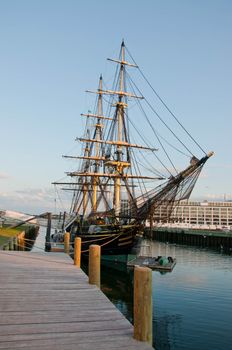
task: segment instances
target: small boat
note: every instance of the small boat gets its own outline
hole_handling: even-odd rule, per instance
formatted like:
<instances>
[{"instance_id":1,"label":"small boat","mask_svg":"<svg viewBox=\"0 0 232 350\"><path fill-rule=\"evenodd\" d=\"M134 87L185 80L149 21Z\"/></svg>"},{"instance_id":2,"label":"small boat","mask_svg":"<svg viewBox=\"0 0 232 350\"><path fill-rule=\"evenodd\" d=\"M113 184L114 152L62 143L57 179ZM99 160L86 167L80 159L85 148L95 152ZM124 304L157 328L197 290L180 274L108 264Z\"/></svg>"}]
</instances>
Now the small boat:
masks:
<instances>
[{"instance_id":1,"label":"small boat","mask_svg":"<svg viewBox=\"0 0 232 350\"><path fill-rule=\"evenodd\" d=\"M152 269L152 270L156 270L166 272L171 272L176 264L176 258L160 256L156 257L140 256L138 256L132 260L127 263L127 267L133 268L136 266L144 267L148 267Z\"/></svg>"},{"instance_id":2,"label":"small boat","mask_svg":"<svg viewBox=\"0 0 232 350\"><path fill-rule=\"evenodd\" d=\"M82 238L82 253L87 257L90 244L100 244L103 258L113 259L126 261L128 255L132 253L139 241L147 220L152 220L153 213L160 206L165 204L170 208L169 215L174 204L181 200L189 197L204 165L213 152L206 153L186 130L153 88L131 55L123 40L118 59L107 59L117 67L111 88L100 75L97 91L87 91L96 96L93 109L80 116L86 118L84 135L76 139L81 145L80 154L66 155L62 157L79 162L76 170L67 173L68 181L57 181L53 183L72 195L69 215L66 215L64 230L70 232L72 243L77 235ZM134 69L143 79L143 85L146 84L150 91L181 130L197 148L202 157L196 156L163 119L137 86L129 72ZM182 171L177 171L177 167L168 152L170 148L185 157L191 163ZM168 141L157 131L158 123L154 121L153 117L157 118L173 141ZM142 107L142 101L146 106Z\"/></svg>"}]
</instances>

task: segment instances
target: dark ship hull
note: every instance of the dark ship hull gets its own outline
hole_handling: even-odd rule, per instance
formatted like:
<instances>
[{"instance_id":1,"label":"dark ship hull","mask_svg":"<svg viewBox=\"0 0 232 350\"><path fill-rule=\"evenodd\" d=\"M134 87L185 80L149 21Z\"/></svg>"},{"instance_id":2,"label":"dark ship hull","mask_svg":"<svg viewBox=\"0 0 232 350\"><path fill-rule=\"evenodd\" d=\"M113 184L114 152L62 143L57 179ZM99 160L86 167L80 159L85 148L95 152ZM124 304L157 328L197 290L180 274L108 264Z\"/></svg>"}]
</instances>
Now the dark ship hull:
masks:
<instances>
[{"instance_id":1,"label":"dark ship hull","mask_svg":"<svg viewBox=\"0 0 232 350\"><path fill-rule=\"evenodd\" d=\"M141 225L97 225L93 227L100 232L91 232L91 225L88 229L82 230L76 225L72 225L70 229L70 241L74 243L75 237L80 237L82 242L81 247L81 252L83 257L88 257L89 253L89 249L90 245L95 244L101 246L101 255L103 260L106 259L106 256L116 256L115 258L118 262L120 259L123 263L125 257L119 257L119 256L131 254L136 254L136 247L138 246L142 231L141 230Z\"/></svg>"}]
</instances>

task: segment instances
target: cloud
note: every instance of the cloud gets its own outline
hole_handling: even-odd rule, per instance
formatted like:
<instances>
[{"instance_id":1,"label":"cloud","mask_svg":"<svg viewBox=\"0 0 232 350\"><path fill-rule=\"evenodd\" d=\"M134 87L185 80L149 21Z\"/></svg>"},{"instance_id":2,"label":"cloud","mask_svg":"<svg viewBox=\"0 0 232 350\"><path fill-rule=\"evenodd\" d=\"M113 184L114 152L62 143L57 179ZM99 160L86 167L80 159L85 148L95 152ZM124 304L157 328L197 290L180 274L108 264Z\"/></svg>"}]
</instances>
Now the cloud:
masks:
<instances>
[{"instance_id":1,"label":"cloud","mask_svg":"<svg viewBox=\"0 0 232 350\"><path fill-rule=\"evenodd\" d=\"M10 176L3 172L0 172L0 179L9 179L10 177Z\"/></svg>"},{"instance_id":2,"label":"cloud","mask_svg":"<svg viewBox=\"0 0 232 350\"><path fill-rule=\"evenodd\" d=\"M61 211L68 210L70 203L70 198L65 197L58 201L55 195L54 189L50 188L33 188L29 189L22 189L15 191L9 191L3 192L5 191L0 192L0 209L4 210L8 209L9 210L14 210L23 212L28 213L39 213L49 211L53 212L57 211L57 212Z\"/></svg>"},{"instance_id":3,"label":"cloud","mask_svg":"<svg viewBox=\"0 0 232 350\"><path fill-rule=\"evenodd\" d=\"M38 201L49 200L52 198L54 198L54 192L50 189L42 189L36 188L34 189L28 189L18 190L14 192L14 196L24 200Z\"/></svg>"},{"instance_id":4,"label":"cloud","mask_svg":"<svg viewBox=\"0 0 232 350\"><path fill-rule=\"evenodd\" d=\"M210 168L225 169L231 169L232 167L232 163L218 163L214 164L209 164L208 167Z\"/></svg>"},{"instance_id":5,"label":"cloud","mask_svg":"<svg viewBox=\"0 0 232 350\"><path fill-rule=\"evenodd\" d=\"M226 194L222 193L224 194L216 193L208 193L204 195L204 199L210 201L215 201L213 202L222 201L226 201L224 200L229 201L227 200L231 201L232 199L232 195L230 194Z\"/></svg>"},{"instance_id":6,"label":"cloud","mask_svg":"<svg viewBox=\"0 0 232 350\"><path fill-rule=\"evenodd\" d=\"M209 177L209 175L205 172L201 172L199 176L199 179L208 179Z\"/></svg>"}]
</instances>

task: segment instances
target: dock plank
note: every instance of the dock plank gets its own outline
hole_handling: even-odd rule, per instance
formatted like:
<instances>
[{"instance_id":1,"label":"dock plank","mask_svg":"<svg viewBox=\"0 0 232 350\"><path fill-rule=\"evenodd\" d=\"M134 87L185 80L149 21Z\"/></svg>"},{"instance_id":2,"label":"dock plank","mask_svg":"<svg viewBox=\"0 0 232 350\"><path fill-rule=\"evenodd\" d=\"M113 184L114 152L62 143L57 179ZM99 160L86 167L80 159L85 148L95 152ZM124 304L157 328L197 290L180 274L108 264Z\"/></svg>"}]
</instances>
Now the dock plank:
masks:
<instances>
[{"instance_id":1,"label":"dock plank","mask_svg":"<svg viewBox=\"0 0 232 350\"><path fill-rule=\"evenodd\" d=\"M99 289L95 286L88 284L88 279L84 272L74 266L71 259L63 253L41 253L0 251L0 311L1 315L0 322L0 349L53 350L70 350L74 349L85 350L90 350L98 348L105 349L129 349L148 350L153 349L149 344L133 340L133 327Z\"/></svg>"}]
</instances>

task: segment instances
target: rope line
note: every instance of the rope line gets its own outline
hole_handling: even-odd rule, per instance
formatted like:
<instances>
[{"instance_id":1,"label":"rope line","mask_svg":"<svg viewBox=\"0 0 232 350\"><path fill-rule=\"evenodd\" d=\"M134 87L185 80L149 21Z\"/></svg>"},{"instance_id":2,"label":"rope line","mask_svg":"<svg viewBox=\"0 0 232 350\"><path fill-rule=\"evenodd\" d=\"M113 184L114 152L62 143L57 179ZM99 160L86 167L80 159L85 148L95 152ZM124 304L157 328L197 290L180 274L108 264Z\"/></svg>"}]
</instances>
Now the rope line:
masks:
<instances>
[{"instance_id":1,"label":"rope line","mask_svg":"<svg viewBox=\"0 0 232 350\"><path fill-rule=\"evenodd\" d=\"M142 71L139 67L130 53L127 47L126 48L126 49L129 55L134 63L134 64L138 66L138 69L140 73L149 86L155 94L156 96L164 106L167 110L172 116L180 126L186 133L191 139L201 150L205 155L206 153L196 140L195 140L187 130L180 122L173 112L170 109L164 101L157 92L152 86Z\"/></svg>"},{"instance_id":2,"label":"rope line","mask_svg":"<svg viewBox=\"0 0 232 350\"><path fill-rule=\"evenodd\" d=\"M163 119L160 115L154 108L148 100L144 97L144 100L153 112L158 118L165 126L170 132L182 145L192 156L194 156L192 152L189 149L180 139L172 130ZM135 83L133 82L131 78L130 79L131 81L142 96L142 93ZM152 130L153 128L153 126L152 125ZM153 130L154 133L156 132ZM156 136L157 138L157 135L155 134Z\"/></svg>"},{"instance_id":3,"label":"rope line","mask_svg":"<svg viewBox=\"0 0 232 350\"><path fill-rule=\"evenodd\" d=\"M123 234L117 234L119 235L115 237L111 240L102 244L103 245L99 245L102 247L106 245L107 245L115 240L121 235ZM87 252L90 250L88 249L86 250L81 251L81 253Z\"/></svg>"}]
</instances>

